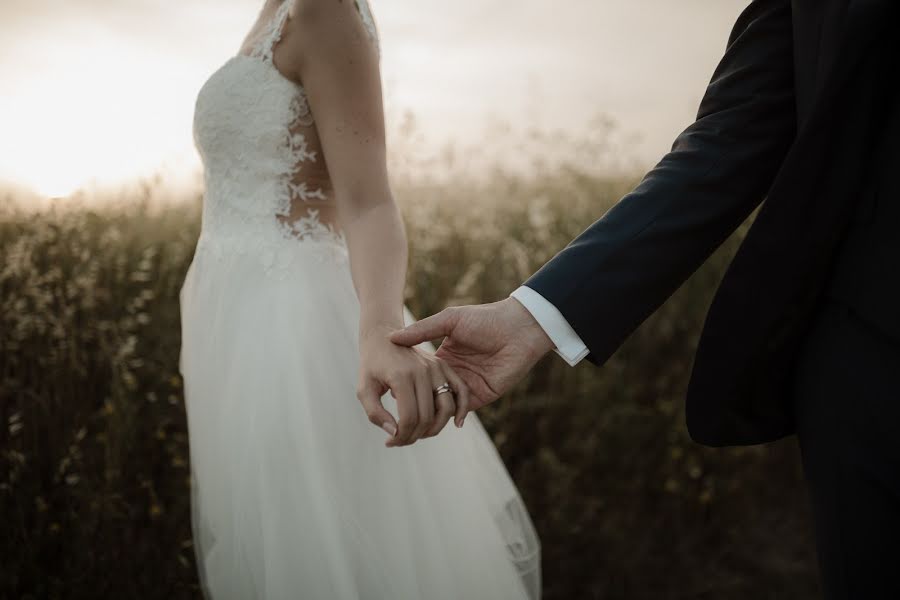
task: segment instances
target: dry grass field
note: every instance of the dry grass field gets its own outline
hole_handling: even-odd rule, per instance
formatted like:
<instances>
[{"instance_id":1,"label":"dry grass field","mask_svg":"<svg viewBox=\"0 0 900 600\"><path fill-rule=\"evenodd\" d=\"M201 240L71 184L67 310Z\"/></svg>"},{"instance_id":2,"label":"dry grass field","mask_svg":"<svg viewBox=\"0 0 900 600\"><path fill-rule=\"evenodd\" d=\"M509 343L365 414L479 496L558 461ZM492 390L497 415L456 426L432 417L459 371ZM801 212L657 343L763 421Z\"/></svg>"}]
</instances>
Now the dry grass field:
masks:
<instances>
[{"instance_id":1,"label":"dry grass field","mask_svg":"<svg viewBox=\"0 0 900 600\"><path fill-rule=\"evenodd\" d=\"M200 197L158 206L149 188L107 205L74 200L35 212L18 208L7 199L0 211L0 598L197 598L188 505L189 459L182 389L177 367L180 340L178 294L200 229ZM739 230L601 369L585 363L573 369L551 355L508 397L480 413L532 513L542 539L545 599L802 599L818 597L811 531L796 448L793 439L763 447L712 450L691 443L684 426L683 400L696 342L713 292L742 235ZM441 181L401 177L395 188L405 214L412 251L407 296L412 312L421 317L448 305L501 299L637 183L634 177L595 174L573 163L541 167L539 177L499 170L474 181L452 176Z\"/></svg>"}]
</instances>

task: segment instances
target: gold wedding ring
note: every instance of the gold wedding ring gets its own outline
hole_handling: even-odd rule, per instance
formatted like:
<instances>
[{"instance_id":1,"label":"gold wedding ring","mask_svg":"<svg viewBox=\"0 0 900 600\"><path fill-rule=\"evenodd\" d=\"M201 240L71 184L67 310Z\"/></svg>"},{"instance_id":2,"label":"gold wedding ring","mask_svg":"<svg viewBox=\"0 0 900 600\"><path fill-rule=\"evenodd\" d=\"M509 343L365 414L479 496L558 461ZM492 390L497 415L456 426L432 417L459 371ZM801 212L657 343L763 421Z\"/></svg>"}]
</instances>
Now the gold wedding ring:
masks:
<instances>
[{"instance_id":1,"label":"gold wedding ring","mask_svg":"<svg viewBox=\"0 0 900 600\"><path fill-rule=\"evenodd\" d=\"M443 393L452 392L452 389L449 383L446 382L434 389L434 395L437 396Z\"/></svg>"}]
</instances>

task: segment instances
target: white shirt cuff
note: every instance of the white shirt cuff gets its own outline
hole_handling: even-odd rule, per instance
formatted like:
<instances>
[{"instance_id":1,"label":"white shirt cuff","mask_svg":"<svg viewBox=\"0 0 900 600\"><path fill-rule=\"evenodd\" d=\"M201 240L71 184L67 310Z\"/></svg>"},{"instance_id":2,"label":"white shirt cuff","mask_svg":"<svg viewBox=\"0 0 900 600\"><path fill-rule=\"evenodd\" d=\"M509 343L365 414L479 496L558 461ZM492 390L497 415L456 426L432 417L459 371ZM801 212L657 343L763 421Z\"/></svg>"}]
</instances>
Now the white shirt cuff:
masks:
<instances>
[{"instance_id":1,"label":"white shirt cuff","mask_svg":"<svg viewBox=\"0 0 900 600\"><path fill-rule=\"evenodd\" d=\"M557 308L537 292L526 286L521 286L509 295L516 299L528 310L555 345L555 350L570 366L574 366L589 354L589 349Z\"/></svg>"}]
</instances>

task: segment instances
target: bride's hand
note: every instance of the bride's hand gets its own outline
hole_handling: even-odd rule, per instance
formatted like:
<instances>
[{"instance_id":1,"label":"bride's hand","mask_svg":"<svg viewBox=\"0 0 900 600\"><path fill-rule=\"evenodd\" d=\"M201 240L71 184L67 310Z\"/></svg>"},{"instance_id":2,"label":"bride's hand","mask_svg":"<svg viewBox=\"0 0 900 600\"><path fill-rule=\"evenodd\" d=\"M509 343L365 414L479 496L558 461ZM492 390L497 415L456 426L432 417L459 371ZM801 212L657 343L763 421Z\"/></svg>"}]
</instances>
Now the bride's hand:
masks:
<instances>
[{"instance_id":1,"label":"bride's hand","mask_svg":"<svg viewBox=\"0 0 900 600\"><path fill-rule=\"evenodd\" d=\"M446 362L430 353L418 349L399 346L389 341L394 328L381 326L364 333L360 338L360 373L357 395L372 423L383 429L391 436L385 444L389 447L407 446L420 439L436 436L455 415L457 427L461 427L469 406L469 390L465 383ZM396 400L398 416L397 421L384 407L380 399L389 389ZM435 396L435 389L448 382L456 396L452 393L443 393Z\"/></svg>"}]
</instances>

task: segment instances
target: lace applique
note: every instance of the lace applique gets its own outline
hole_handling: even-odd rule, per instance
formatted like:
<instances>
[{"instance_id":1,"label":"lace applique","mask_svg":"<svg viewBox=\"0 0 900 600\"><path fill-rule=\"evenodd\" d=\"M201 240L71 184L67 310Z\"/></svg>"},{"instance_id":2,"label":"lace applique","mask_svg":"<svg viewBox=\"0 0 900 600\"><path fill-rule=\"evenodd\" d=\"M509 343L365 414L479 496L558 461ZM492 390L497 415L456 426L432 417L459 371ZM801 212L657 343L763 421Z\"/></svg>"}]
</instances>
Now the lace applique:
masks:
<instances>
[{"instance_id":1,"label":"lace applique","mask_svg":"<svg viewBox=\"0 0 900 600\"><path fill-rule=\"evenodd\" d=\"M311 189L308 182L296 179L303 169L304 163L316 163L318 153L310 149L306 135L296 129L302 127L312 127L315 123L304 89L298 85L296 94L292 97L290 105L290 118L285 127L285 155L287 163L280 178L281 186L276 214L283 234L302 240L323 240L340 243L344 243L343 235L330 226L320 222L318 209L306 208L306 215L291 221L287 220L293 212L294 202L329 201L322 187ZM273 61L274 48L281 39L291 0L284 0L272 20L269 30L256 49L256 55L275 69Z\"/></svg>"},{"instance_id":2,"label":"lace applique","mask_svg":"<svg viewBox=\"0 0 900 600\"><path fill-rule=\"evenodd\" d=\"M282 221L282 225L285 229L285 233L301 240L311 240L324 242L328 242L343 246L347 245L343 233L331 226L321 222L318 215L319 211L316 209L307 209L307 215L294 220L289 224Z\"/></svg>"},{"instance_id":3,"label":"lace applique","mask_svg":"<svg viewBox=\"0 0 900 600\"><path fill-rule=\"evenodd\" d=\"M298 162L310 161L315 162L317 152L309 150L306 136L301 133L292 133L288 130L288 147L292 157Z\"/></svg>"},{"instance_id":4,"label":"lace applique","mask_svg":"<svg viewBox=\"0 0 900 600\"><path fill-rule=\"evenodd\" d=\"M268 31L260 39L251 51L250 55L272 62L274 46L279 42L283 33L283 26L289 12L289 8L293 0L283 0L272 19ZM377 27L367 1L363 0L353 0L361 19L372 40L378 43Z\"/></svg>"},{"instance_id":5,"label":"lace applique","mask_svg":"<svg viewBox=\"0 0 900 600\"><path fill-rule=\"evenodd\" d=\"M198 246L221 260L238 255L257 257L267 273L280 277L287 276L294 261L310 255L329 261L346 262L349 258L345 236L335 225L321 219L320 208L333 208L327 168L322 160L314 118L303 86L284 76L273 64L274 48L280 40L292 0L284 0L270 20L263 35L247 54L237 54L210 77L198 94L194 117L194 140L203 162L205 184L201 240ZM357 8L369 32L377 39L377 33L365 0L357 1Z\"/></svg>"},{"instance_id":6,"label":"lace applique","mask_svg":"<svg viewBox=\"0 0 900 600\"><path fill-rule=\"evenodd\" d=\"M308 102L305 91L292 98L292 103L291 110L294 115L295 123L300 126L309 127L314 124L314 120Z\"/></svg>"},{"instance_id":7,"label":"lace applique","mask_svg":"<svg viewBox=\"0 0 900 600\"><path fill-rule=\"evenodd\" d=\"M315 164L318 158L318 153L310 149L307 137L301 132L294 130L298 127L310 127L314 123L304 94L301 90L293 99L290 110L291 116L290 123L285 132L285 155L287 159L286 168L280 178L281 186L277 214L283 233L302 240L313 239L344 243L343 235L330 226L325 225L319 221L319 210L308 206L305 210L306 215L288 222L296 203L327 202L329 198L321 187L312 188L308 182L298 178L306 163Z\"/></svg>"},{"instance_id":8,"label":"lace applique","mask_svg":"<svg viewBox=\"0 0 900 600\"><path fill-rule=\"evenodd\" d=\"M270 63L273 61L273 50L275 45L280 41L283 30L283 26L287 16L291 2L291 0L283 0L270 22L268 30L253 47L249 55L263 60Z\"/></svg>"}]
</instances>

